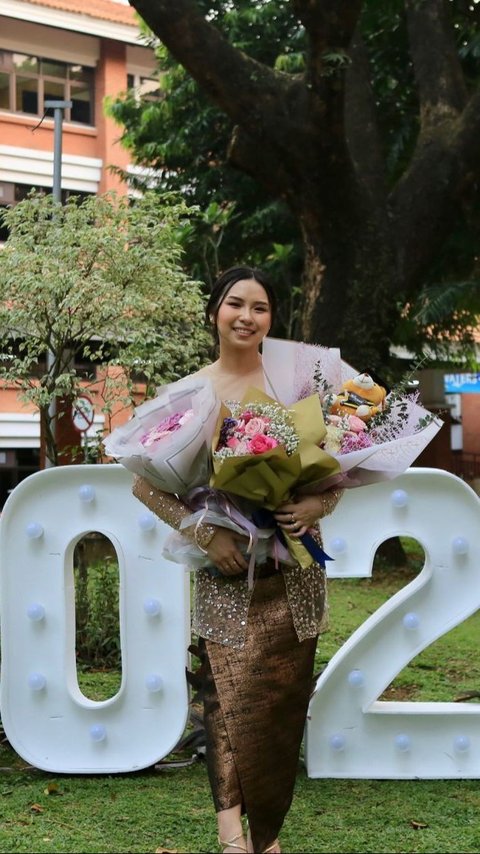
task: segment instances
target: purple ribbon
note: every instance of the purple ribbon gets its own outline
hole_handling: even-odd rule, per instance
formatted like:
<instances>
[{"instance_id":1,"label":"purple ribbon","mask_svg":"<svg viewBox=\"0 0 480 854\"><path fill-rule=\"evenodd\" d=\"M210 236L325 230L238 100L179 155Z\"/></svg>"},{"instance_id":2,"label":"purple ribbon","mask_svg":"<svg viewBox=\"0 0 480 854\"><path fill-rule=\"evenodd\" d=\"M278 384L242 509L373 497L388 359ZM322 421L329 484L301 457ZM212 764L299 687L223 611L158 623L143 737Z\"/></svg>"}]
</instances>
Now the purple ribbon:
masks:
<instances>
[{"instance_id":1,"label":"purple ribbon","mask_svg":"<svg viewBox=\"0 0 480 854\"><path fill-rule=\"evenodd\" d=\"M213 499L225 514L229 518L245 531L249 538L249 543L247 549L249 560L247 576L249 589L253 588L256 549L257 549L259 528L275 527L275 520L273 525L257 524L242 513L226 493L206 487L198 487L188 492L187 501L194 511L200 508L203 512L196 524L196 529L201 525L209 508L209 499ZM273 551L276 566L279 560L289 560L289 551L284 544L274 541ZM217 571L216 575L223 575ZM252 517L255 519L255 512Z\"/></svg>"}]
</instances>

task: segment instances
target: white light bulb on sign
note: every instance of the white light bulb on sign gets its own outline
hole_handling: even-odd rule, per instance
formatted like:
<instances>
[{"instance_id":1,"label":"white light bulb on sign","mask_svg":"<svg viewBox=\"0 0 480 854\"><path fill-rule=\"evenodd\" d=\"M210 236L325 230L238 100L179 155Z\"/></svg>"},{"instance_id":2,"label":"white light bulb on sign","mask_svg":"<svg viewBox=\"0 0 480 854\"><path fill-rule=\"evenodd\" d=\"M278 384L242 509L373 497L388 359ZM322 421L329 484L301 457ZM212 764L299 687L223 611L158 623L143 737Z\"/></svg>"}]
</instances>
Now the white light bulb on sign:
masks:
<instances>
[{"instance_id":1,"label":"white light bulb on sign","mask_svg":"<svg viewBox=\"0 0 480 854\"><path fill-rule=\"evenodd\" d=\"M330 545L330 551L335 554L341 554L345 552L347 548L347 543L345 539L341 537L336 537L331 540Z\"/></svg>"},{"instance_id":2,"label":"white light bulb on sign","mask_svg":"<svg viewBox=\"0 0 480 854\"><path fill-rule=\"evenodd\" d=\"M405 614L402 621L405 628L409 630L414 630L418 629L420 624L420 620L417 614L413 612L408 612L410 613Z\"/></svg>"},{"instance_id":3,"label":"white light bulb on sign","mask_svg":"<svg viewBox=\"0 0 480 854\"><path fill-rule=\"evenodd\" d=\"M398 489L394 490L391 496L391 502L394 508L404 508L408 505L409 499L408 493L404 490Z\"/></svg>"},{"instance_id":4,"label":"white light bulb on sign","mask_svg":"<svg viewBox=\"0 0 480 854\"><path fill-rule=\"evenodd\" d=\"M138 524L141 530L147 532L152 531L156 526L156 518L153 513L142 513L138 518Z\"/></svg>"},{"instance_id":5,"label":"white light bulb on sign","mask_svg":"<svg viewBox=\"0 0 480 854\"><path fill-rule=\"evenodd\" d=\"M26 533L28 538L33 539L38 539L43 536L44 531L43 527L40 523L36 522L29 522L26 528Z\"/></svg>"},{"instance_id":6,"label":"white light bulb on sign","mask_svg":"<svg viewBox=\"0 0 480 854\"><path fill-rule=\"evenodd\" d=\"M470 740L468 736L464 735L458 735L454 740L454 749L458 752L463 753L468 751L470 747Z\"/></svg>"},{"instance_id":7,"label":"white light bulb on sign","mask_svg":"<svg viewBox=\"0 0 480 854\"><path fill-rule=\"evenodd\" d=\"M329 741L330 747L335 751L339 752L343 751L346 745L346 740L344 735L340 733L335 733L330 736Z\"/></svg>"},{"instance_id":8,"label":"white light bulb on sign","mask_svg":"<svg viewBox=\"0 0 480 854\"><path fill-rule=\"evenodd\" d=\"M357 669L353 669L348 675L347 680L349 684L353 687L360 687L364 685L365 680L364 675L361 670Z\"/></svg>"},{"instance_id":9,"label":"white light bulb on sign","mask_svg":"<svg viewBox=\"0 0 480 854\"><path fill-rule=\"evenodd\" d=\"M102 724L93 724L89 730L92 741L96 742L100 742L105 740L107 734L106 727Z\"/></svg>"},{"instance_id":10,"label":"white light bulb on sign","mask_svg":"<svg viewBox=\"0 0 480 854\"><path fill-rule=\"evenodd\" d=\"M145 683L146 687L149 692L154 693L162 690L163 684L163 679L157 674L153 673L146 676Z\"/></svg>"},{"instance_id":11,"label":"white light bulb on sign","mask_svg":"<svg viewBox=\"0 0 480 854\"><path fill-rule=\"evenodd\" d=\"M78 494L81 501L85 503L89 503L95 500L95 490L93 486L89 484L84 484L79 487Z\"/></svg>"},{"instance_id":12,"label":"white light bulb on sign","mask_svg":"<svg viewBox=\"0 0 480 854\"><path fill-rule=\"evenodd\" d=\"M396 735L394 740L395 746L400 752L406 752L410 750L411 746L411 740L408 734L400 733Z\"/></svg>"},{"instance_id":13,"label":"white light bulb on sign","mask_svg":"<svg viewBox=\"0 0 480 854\"><path fill-rule=\"evenodd\" d=\"M34 691L40 691L46 688L46 677L42 673L38 672L31 672L28 677L28 683L30 688Z\"/></svg>"},{"instance_id":14,"label":"white light bulb on sign","mask_svg":"<svg viewBox=\"0 0 480 854\"><path fill-rule=\"evenodd\" d=\"M145 613L149 616L153 617L159 615L161 610L161 604L159 600L155 598L148 598L144 600L144 605L143 605Z\"/></svg>"},{"instance_id":15,"label":"white light bulb on sign","mask_svg":"<svg viewBox=\"0 0 480 854\"><path fill-rule=\"evenodd\" d=\"M27 615L30 620L34 622L38 622L44 619L45 615L45 609L43 605L39 603L33 603L27 607Z\"/></svg>"},{"instance_id":16,"label":"white light bulb on sign","mask_svg":"<svg viewBox=\"0 0 480 854\"><path fill-rule=\"evenodd\" d=\"M452 549L455 555L466 555L469 550L469 542L465 537L461 536L456 536L452 541Z\"/></svg>"}]
</instances>

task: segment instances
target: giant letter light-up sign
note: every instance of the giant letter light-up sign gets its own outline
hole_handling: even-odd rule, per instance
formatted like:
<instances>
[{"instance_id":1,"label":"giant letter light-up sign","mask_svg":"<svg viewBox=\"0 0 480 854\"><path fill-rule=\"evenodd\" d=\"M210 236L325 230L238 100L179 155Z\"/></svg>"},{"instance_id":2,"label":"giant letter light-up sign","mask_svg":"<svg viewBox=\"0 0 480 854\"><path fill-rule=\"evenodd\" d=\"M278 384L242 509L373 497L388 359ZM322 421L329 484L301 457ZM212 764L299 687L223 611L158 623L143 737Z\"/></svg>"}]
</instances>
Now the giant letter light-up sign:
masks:
<instances>
[{"instance_id":1,"label":"giant letter light-up sign","mask_svg":"<svg viewBox=\"0 0 480 854\"><path fill-rule=\"evenodd\" d=\"M306 758L308 774L312 777L447 778L480 776L480 706L451 702L382 702L378 699L392 679L419 653L442 635L462 622L480 607L480 501L473 491L458 478L438 470L412 469L393 482L364 487L361 501L355 501L354 490L339 504L337 519L324 520L325 548L336 550L335 575L370 575L373 556L380 541L397 534L404 534L417 539L424 548L426 558L424 568L416 578L392 597L362 624L335 655L321 676L311 702L307 731Z\"/></svg>"},{"instance_id":2,"label":"giant letter light-up sign","mask_svg":"<svg viewBox=\"0 0 480 854\"><path fill-rule=\"evenodd\" d=\"M0 700L3 726L14 749L33 765L51 771L71 773L106 773L132 771L153 764L168 753L184 730L188 709L185 671L189 608L188 577L180 567L161 558L162 544L168 528L149 514L131 494L131 475L120 465L65 467L43 471L23 481L8 499L0 525L2 672ZM306 760L309 777L480 777L480 707L456 703L397 703L377 701L387 685L413 657L480 607L480 501L472 490L455 476L433 469L411 469L395 481L347 491L335 512L323 522L325 548L336 560L328 565L330 577L369 576L378 544L397 533L418 539L426 553L423 572L373 614L334 656L317 683L306 731ZM122 681L117 695L99 703L82 695L76 677L73 560L74 545L89 531L100 531L112 541L119 560Z\"/></svg>"},{"instance_id":3,"label":"giant letter light-up sign","mask_svg":"<svg viewBox=\"0 0 480 854\"><path fill-rule=\"evenodd\" d=\"M169 529L149 513L131 493L132 475L120 465L51 468L27 478L13 491L2 514L0 543L2 656L1 713L5 731L14 749L33 765L55 772L92 773L126 772L149 766L171 750L184 730L188 712L188 700L185 671L189 632L187 577L182 567L161 559L162 540ZM84 697L78 686L75 657L75 627L73 554L76 543L89 531L99 531L109 538L116 550L119 566L122 678L118 694L100 703Z\"/></svg>"}]
</instances>

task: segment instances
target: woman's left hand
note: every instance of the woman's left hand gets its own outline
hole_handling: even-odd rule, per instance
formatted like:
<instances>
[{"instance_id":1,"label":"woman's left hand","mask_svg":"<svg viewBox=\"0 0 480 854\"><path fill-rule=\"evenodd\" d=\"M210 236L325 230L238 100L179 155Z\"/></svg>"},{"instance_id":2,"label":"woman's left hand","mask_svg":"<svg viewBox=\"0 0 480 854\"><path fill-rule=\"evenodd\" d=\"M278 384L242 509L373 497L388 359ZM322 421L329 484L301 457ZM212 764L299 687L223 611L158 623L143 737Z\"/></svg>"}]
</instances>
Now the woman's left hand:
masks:
<instances>
[{"instance_id":1,"label":"woman's left hand","mask_svg":"<svg viewBox=\"0 0 480 854\"><path fill-rule=\"evenodd\" d=\"M318 519L324 515L324 502L322 494L302 496L295 501L288 502L282 505L274 512L274 516L280 527L291 537L300 537L307 532L309 528L313 527Z\"/></svg>"}]
</instances>

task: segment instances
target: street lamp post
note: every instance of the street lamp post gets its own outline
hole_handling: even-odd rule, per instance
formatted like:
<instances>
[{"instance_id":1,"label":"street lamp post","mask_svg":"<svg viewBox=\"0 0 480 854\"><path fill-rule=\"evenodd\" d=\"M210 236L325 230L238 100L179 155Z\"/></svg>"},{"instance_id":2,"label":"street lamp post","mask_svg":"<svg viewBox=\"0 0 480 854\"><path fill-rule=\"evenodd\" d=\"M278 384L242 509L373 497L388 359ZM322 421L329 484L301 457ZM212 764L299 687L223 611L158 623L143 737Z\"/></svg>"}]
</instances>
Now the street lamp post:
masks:
<instances>
[{"instance_id":1,"label":"street lamp post","mask_svg":"<svg viewBox=\"0 0 480 854\"><path fill-rule=\"evenodd\" d=\"M55 200L61 203L61 179L62 157L62 140L63 120L64 110L72 107L72 100L44 100L44 109L54 109L54 146L53 169L53 195ZM54 441L56 434L56 422L57 410L55 397L53 396L48 409L51 435ZM47 372L52 369L55 361L54 354L49 350L47 353ZM50 459L45 445L45 467L52 467L54 464L54 460Z\"/></svg>"},{"instance_id":2,"label":"street lamp post","mask_svg":"<svg viewBox=\"0 0 480 854\"><path fill-rule=\"evenodd\" d=\"M54 147L53 170L53 195L56 201L61 202L61 173L63 114L65 109L71 109L73 104L71 100L44 100L44 109L54 109Z\"/></svg>"}]
</instances>

